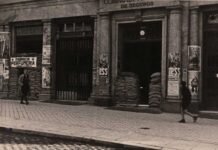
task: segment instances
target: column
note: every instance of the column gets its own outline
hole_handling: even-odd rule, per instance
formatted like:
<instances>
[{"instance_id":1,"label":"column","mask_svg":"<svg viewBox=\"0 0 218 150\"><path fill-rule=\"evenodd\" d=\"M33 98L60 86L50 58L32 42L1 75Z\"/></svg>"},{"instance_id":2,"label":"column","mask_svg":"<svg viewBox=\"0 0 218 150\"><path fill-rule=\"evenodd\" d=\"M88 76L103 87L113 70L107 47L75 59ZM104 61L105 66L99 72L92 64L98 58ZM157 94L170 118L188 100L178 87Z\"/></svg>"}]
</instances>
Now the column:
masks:
<instances>
[{"instance_id":1,"label":"column","mask_svg":"<svg viewBox=\"0 0 218 150\"><path fill-rule=\"evenodd\" d=\"M198 11L198 7L193 7L192 9L191 7L190 14L190 45L199 45L199 23L198 16L199 18L198 14L199 16Z\"/></svg>"},{"instance_id":2,"label":"column","mask_svg":"<svg viewBox=\"0 0 218 150\"><path fill-rule=\"evenodd\" d=\"M52 87L52 65L51 61L52 57L52 24L50 20L43 20L43 42L42 59L42 73L41 88L41 92L39 95L39 99L42 100L49 100L51 99Z\"/></svg>"},{"instance_id":3,"label":"column","mask_svg":"<svg viewBox=\"0 0 218 150\"><path fill-rule=\"evenodd\" d=\"M169 8L170 14L169 13L168 32L168 75L168 88L167 93L168 97L174 97L175 100L179 98L179 85L181 73L180 74L181 62L181 41L182 43L181 37L182 39L181 32L182 27L181 22L181 8L178 6L174 6L176 7L171 7Z\"/></svg>"},{"instance_id":4,"label":"column","mask_svg":"<svg viewBox=\"0 0 218 150\"><path fill-rule=\"evenodd\" d=\"M94 83L93 91L91 97L88 101L96 105L109 105L111 101L111 91L110 87L111 87L110 62L110 48L111 50L110 43L111 36L110 31L110 18L108 13L102 13L100 14L99 14L97 19L99 19L95 21L96 28L94 29L98 32L96 33L95 34L95 38L98 40L93 44L96 44L94 51L93 68L96 72L95 77L93 77Z\"/></svg>"},{"instance_id":5,"label":"column","mask_svg":"<svg viewBox=\"0 0 218 150\"><path fill-rule=\"evenodd\" d=\"M199 99L201 82L200 83L201 73L201 63L200 65L201 59L201 48L199 42L199 16L198 7L192 7L190 10L190 43L187 51L188 55L188 77L188 84L192 95L192 99L195 100ZM196 61L193 61L194 60Z\"/></svg>"}]
</instances>

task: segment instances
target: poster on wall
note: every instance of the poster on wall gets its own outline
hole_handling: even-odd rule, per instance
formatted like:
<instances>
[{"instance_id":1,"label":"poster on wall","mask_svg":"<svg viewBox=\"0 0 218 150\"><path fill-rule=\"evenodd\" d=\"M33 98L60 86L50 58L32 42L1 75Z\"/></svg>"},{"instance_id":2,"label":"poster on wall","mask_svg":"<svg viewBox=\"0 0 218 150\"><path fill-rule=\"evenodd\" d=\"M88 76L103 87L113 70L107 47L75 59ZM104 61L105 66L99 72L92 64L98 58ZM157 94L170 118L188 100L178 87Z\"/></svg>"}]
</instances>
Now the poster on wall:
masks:
<instances>
[{"instance_id":1,"label":"poster on wall","mask_svg":"<svg viewBox=\"0 0 218 150\"><path fill-rule=\"evenodd\" d=\"M173 52L169 53L168 60L168 67L179 68L180 66L180 56L178 52L174 52L172 53Z\"/></svg>"},{"instance_id":2,"label":"poster on wall","mask_svg":"<svg viewBox=\"0 0 218 150\"><path fill-rule=\"evenodd\" d=\"M43 66L42 69L42 88L51 88L51 67Z\"/></svg>"},{"instance_id":3,"label":"poster on wall","mask_svg":"<svg viewBox=\"0 0 218 150\"><path fill-rule=\"evenodd\" d=\"M11 67L19 68L20 66L20 68L31 67L37 67L37 57L11 57Z\"/></svg>"},{"instance_id":4,"label":"poster on wall","mask_svg":"<svg viewBox=\"0 0 218 150\"><path fill-rule=\"evenodd\" d=\"M9 63L8 59L2 58L4 59L0 59L0 64L2 68L0 70L0 75L2 75L4 79L9 79Z\"/></svg>"},{"instance_id":5,"label":"poster on wall","mask_svg":"<svg viewBox=\"0 0 218 150\"><path fill-rule=\"evenodd\" d=\"M189 71L188 74L188 80L189 78L188 85L191 92L191 95L194 96L198 97L199 93L199 79L200 75L199 71Z\"/></svg>"},{"instance_id":6,"label":"poster on wall","mask_svg":"<svg viewBox=\"0 0 218 150\"><path fill-rule=\"evenodd\" d=\"M43 45L43 49L42 60L42 64L51 64L51 45Z\"/></svg>"},{"instance_id":7,"label":"poster on wall","mask_svg":"<svg viewBox=\"0 0 218 150\"><path fill-rule=\"evenodd\" d=\"M179 96L179 84L180 72L180 68L174 67L170 67L168 70L168 93L167 91L168 95L169 96Z\"/></svg>"},{"instance_id":8,"label":"poster on wall","mask_svg":"<svg viewBox=\"0 0 218 150\"><path fill-rule=\"evenodd\" d=\"M9 32L0 32L0 54L3 58L3 56L7 56L9 52L10 40Z\"/></svg>"},{"instance_id":9,"label":"poster on wall","mask_svg":"<svg viewBox=\"0 0 218 150\"><path fill-rule=\"evenodd\" d=\"M107 76L108 74L108 56L109 55L103 54L100 55L99 64L99 75L102 76Z\"/></svg>"},{"instance_id":10,"label":"poster on wall","mask_svg":"<svg viewBox=\"0 0 218 150\"><path fill-rule=\"evenodd\" d=\"M1 79L0 84L0 90L3 90L4 86L6 85L9 78L9 60L7 59L0 59L0 81Z\"/></svg>"},{"instance_id":11,"label":"poster on wall","mask_svg":"<svg viewBox=\"0 0 218 150\"><path fill-rule=\"evenodd\" d=\"M194 45L190 45L189 47L188 45L188 62L189 60L188 66L189 70L200 70L200 57L201 47L199 46Z\"/></svg>"}]
</instances>

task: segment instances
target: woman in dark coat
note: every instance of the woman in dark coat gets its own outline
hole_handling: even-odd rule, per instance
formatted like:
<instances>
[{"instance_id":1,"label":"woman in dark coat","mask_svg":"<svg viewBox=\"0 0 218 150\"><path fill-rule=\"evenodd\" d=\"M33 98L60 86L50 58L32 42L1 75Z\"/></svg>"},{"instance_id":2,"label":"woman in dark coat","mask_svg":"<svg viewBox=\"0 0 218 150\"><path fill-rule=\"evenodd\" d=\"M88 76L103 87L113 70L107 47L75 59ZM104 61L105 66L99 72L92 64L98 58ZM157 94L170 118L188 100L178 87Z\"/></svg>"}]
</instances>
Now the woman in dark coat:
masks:
<instances>
[{"instance_id":1,"label":"woman in dark coat","mask_svg":"<svg viewBox=\"0 0 218 150\"><path fill-rule=\"evenodd\" d=\"M193 114L189 112L188 113L188 108L191 102L191 95L190 91L186 85L186 83L187 82L183 81L181 83L181 101L182 99L181 104L181 111L182 119L178 122L183 123L187 122L185 120L185 114L186 114L192 117L194 122L196 122L198 117L198 116Z\"/></svg>"},{"instance_id":2,"label":"woman in dark coat","mask_svg":"<svg viewBox=\"0 0 218 150\"><path fill-rule=\"evenodd\" d=\"M25 71L19 76L19 82L21 93L21 102L19 103L24 104L23 100L25 100L27 105L29 104L27 97L30 91L29 80L29 76L27 72L27 70L23 70Z\"/></svg>"}]
</instances>

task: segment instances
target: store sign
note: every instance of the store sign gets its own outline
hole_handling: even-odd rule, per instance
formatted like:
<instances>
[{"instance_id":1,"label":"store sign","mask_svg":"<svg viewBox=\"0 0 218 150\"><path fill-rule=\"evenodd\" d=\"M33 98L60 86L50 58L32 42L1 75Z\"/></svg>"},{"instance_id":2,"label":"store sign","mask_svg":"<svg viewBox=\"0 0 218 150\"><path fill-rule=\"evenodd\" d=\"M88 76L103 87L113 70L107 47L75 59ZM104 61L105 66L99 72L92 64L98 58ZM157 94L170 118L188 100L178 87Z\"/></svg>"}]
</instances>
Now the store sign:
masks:
<instances>
[{"instance_id":1,"label":"store sign","mask_svg":"<svg viewBox=\"0 0 218 150\"><path fill-rule=\"evenodd\" d=\"M11 60L11 67L15 67L16 68L21 67L19 68L32 67L37 67L37 57L12 57Z\"/></svg>"},{"instance_id":2,"label":"store sign","mask_svg":"<svg viewBox=\"0 0 218 150\"><path fill-rule=\"evenodd\" d=\"M153 6L154 4L154 2L152 1L143 2L143 0L105 0L104 3L107 4L114 4L112 3L120 4L120 8L131 8L144 7Z\"/></svg>"},{"instance_id":3,"label":"store sign","mask_svg":"<svg viewBox=\"0 0 218 150\"><path fill-rule=\"evenodd\" d=\"M149 0L104 0L103 3L102 11L121 10L119 9L130 9L143 8L158 7L169 6L176 5L176 3L179 3L175 0L165 0L161 1Z\"/></svg>"}]
</instances>

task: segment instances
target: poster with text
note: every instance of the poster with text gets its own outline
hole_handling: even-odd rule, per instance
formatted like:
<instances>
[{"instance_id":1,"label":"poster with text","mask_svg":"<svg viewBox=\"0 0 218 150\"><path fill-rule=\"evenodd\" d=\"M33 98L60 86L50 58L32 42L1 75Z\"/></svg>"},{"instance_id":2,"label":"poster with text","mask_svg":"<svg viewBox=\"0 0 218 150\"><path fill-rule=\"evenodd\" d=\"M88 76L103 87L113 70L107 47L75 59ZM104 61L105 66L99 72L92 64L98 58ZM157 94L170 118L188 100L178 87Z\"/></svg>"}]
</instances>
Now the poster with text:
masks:
<instances>
[{"instance_id":1,"label":"poster with text","mask_svg":"<svg viewBox=\"0 0 218 150\"><path fill-rule=\"evenodd\" d=\"M174 67L170 67L168 70L168 96L179 96L179 86L180 72L180 68Z\"/></svg>"},{"instance_id":2,"label":"poster with text","mask_svg":"<svg viewBox=\"0 0 218 150\"><path fill-rule=\"evenodd\" d=\"M51 64L51 45L44 45L43 48L42 60L42 64Z\"/></svg>"},{"instance_id":3,"label":"poster with text","mask_svg":"<svg viewBox=\"0 0 218 150\"><path fill-rule=\"evenodd\" d=\"M188 74L188 80L189 78L188 85L191 92L191 95L194 96L198 97L199 93L199 79L200 75L199 71L189 71Z\"/></svg>"},{"instance_id":4,"label":"poster with text","mask_svg":"<svg viewBox=\"0 0 218 150\"><path fill-rule=\"evenodd\" d=\"M37 57L11 57L11 67L20 68L31 67L29 68L35 67L33 68L37 67Z\"/></svg>"},{"instance_id":5,"label":"poster with text","mask_svg":"<svg viewBox=\"0 0 218 150\"><path fill-rule=\"evenodd\" d=\"M46 66L43 66L42 69L42 88L51 88L51 68Z\"/></svg>"},{"instance_id":6,"label":"poster with text","mask_svg":"<svg viewBox=\"0 0 218 150\"><path fill-rule=\"evenodd\" d=\"M10 32L0 32L0 54L2 57L5 56L9 55L10 38L9 33Z\"/></svg>"},{"instance_id":7,"label":"poster with text","mask_svg":"<svg viewBox=\"0 0 218 150\"><path fill-rule=\"evenodd\" d=\"M189 70L194 70L199 71L200 69L200 57L201 59L200 54L201 50L200 46L192 45L190 46L188 46L188 63L189 61L188 66Z\"/></svg>"},{"instance_id":8,"label":"poster with text","mask_svg":"<svg viewBox=\"0 0 218 150\"><path fill-rule=\"evenodd\" d=\"M9 59L3 59L5 58L1 59L0 60L0 64L2 68L0 70L0 75L2 75L4 79L9 79Z\"/></svg>"},{"instance_id":9,"label":"poster with text","mask_svg":"<svg viewBox=\"0 0 218 150\"><path fill-rule=\"evenodd\" d=\"M168 84L168 93L167 91L168 95L169 96L179 96L179 81L170 81L169 79Z\"/></svg>"}]
</instances>

